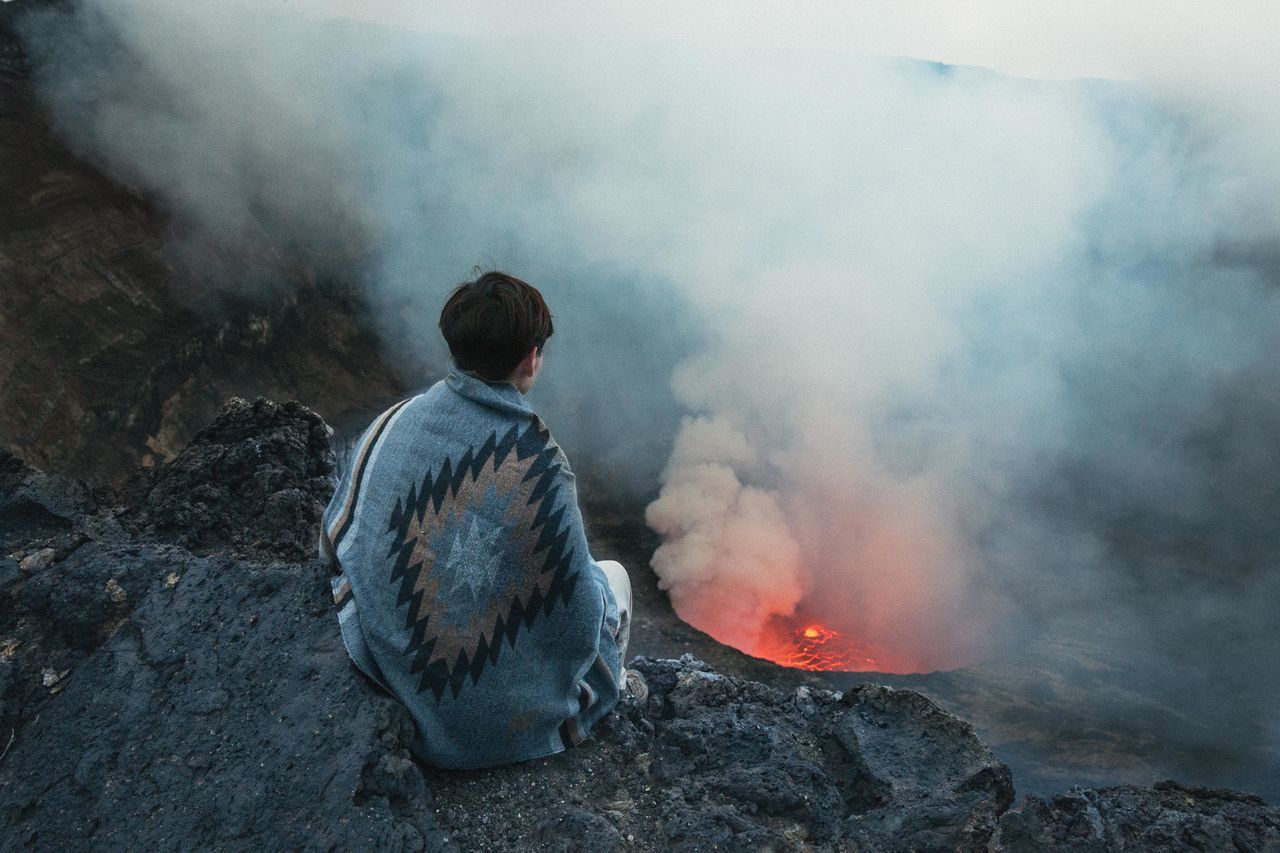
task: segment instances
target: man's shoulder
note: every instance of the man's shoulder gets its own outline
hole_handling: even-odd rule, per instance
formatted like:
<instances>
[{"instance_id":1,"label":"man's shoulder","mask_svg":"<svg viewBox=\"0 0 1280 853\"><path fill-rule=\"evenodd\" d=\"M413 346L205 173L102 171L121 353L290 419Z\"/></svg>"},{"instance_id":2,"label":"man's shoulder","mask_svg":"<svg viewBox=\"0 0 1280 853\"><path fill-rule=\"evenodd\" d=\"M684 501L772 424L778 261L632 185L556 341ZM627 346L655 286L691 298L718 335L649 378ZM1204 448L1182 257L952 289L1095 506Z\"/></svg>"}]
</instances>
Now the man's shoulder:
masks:
<instances>
[{"instance_id":1,"label":"man's shoulder","mask_svg":"<svg viewBox=\"0 0 1280 853\"><path fill-rule=\"evenodd\" d=\"M537 418L531 409L521 409L488 405L484 401L459 392L445 380L440 380L407 402L406 413L413 419L435 419L462 432L470 432L492 429L502 425L526 424Z\"/></svg>"},{"instance_id":2,"label":"man's shoulder","mask_svg":"<svg viewBox=\"0 0 1280 853\"><path fill-rule=\"evenodd\" d=\"M476 407L469 401L452 392L443 379L397 405L403 408L397 421L400 428L427 419L433 419L448 423L467 424L466 414L474 419Z\"/></svg>"},{"instance_id":3,"label":"man's shoulder","mask_svg":"<svg viewBox=\"0 0 1280 853\"><path fill-rule=\"evenodd\" d=\"M412 447L417 455L452 455L473 447L477 450L487 443L519 443L522 452L527 452L535 442L545 446L553 443L540 418L529 409L497 408L458 393L442 381L398 405L401 409L389 425L387 444L403 451Z\"/></svg>"}]
</instances>

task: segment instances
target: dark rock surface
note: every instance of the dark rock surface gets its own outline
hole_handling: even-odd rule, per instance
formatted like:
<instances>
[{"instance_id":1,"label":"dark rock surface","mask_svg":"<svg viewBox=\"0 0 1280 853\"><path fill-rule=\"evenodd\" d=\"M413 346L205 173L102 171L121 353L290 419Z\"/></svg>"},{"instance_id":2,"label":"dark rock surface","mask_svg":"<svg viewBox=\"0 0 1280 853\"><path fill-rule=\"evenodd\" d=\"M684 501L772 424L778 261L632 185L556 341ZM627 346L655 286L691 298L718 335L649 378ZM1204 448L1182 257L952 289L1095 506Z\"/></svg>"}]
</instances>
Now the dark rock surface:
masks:
<instances>
[{"instance_id":1,"label":"dark rock surface","mask_svg":"<svg viewBox=\"0 0 1280 853\"><path fill-rule=\"evenodd\" d=\"M428 772L441 819L462 849L526 849L539 841L554 849L803 849L812 846L846 849L950 849L983 846L1014 796L1010 775L966 725L918 694L869 684L842 694L802 687L790 692L719 674L688 655L680 661L637 659L633 665L646 675L651 693L645 704L628 704L608 718L588 745L559 757L483 772ZM572 847L574 838L596 838L592 846ZM556 797L543 800L549 787Z\"/></svg>"},{"instance_id":2,"label":"dark rock surface","mask_svg":"<svg viewBox=\"0 0 1280 853\"><path fill-rule=\"evenodd\" d=\"M36 470L0 447L0 547L8 551L10 545L23 541L29 542L70 529L75 519L89 514L93 501L88 491L77 482L69 478Z\"/></svg>"},{"instance_id":3,"label":"dark rock surface","mask_svg":"<svg viewBox=\"0 0 1280 853\"><path fill-rule=\"evenodd\" d=\"M1013 851L1051 849L1081 851L1143 850L1207 850L1280 851L1280 810L1267 808L1259 798L1230 791L1183 787L1169 780L1147 788L1120 786L1096 790L1075 788L1048 801L1032 796L1002 818L995 840L996 847Z\"/></svg>"},{"instance_id":4,"label":"dark rock surface","mask_svg":"<svg viewBox=\"0 0 1280 853\"><path fill-rule=\"evenodd\" d=\"M297 402L282 405L260 398L252 403L232 397L214 419L168 465L140 471L124 489L125 509L118 518L126 529L141 537L174 543L201 555L213 552L303 561L317 552L319 516L332 493L335 459L329 443L331 431L320 417Z\"/></svg>"},{"instance_id":5,"label":"dark rock surface","mask_svg":"<svg viewBox=\"0 0 1280 853\"><path fill-rule=\"evenodd\" d=\"M453 772L424 767L408 753L413 731L406 711L365 682L348 663L328 597L325 566L306 558L332 463L325 424L301 406L235 401L170 466L148 473L123 492L124 506L95 513L88 493L9 461L0 475L0 521L10 533L0 579L0 849L436 850L831 850L1280 849L1280 811L1244 794L1177 787L1078 789L1048 800L1028 798L1015 808L1011 774L967 724L918 693L867 683L841 693L790 684L785 690L717 672L693 658L635 660L651 686L645 703L624 702L582 747L550 758L487 771ZM271 511L288 494L290 511Z\"/></svg>"},{"instance_id":6,"label":"dark rock surface","mask_svg":"<svg viewBox=\"0 0 1280 853\"><path fill-rule=\"evenodd\" d=\"M351 672L323 592L325 570L315 563L276 569L153 546L106 549L85 545L65 564L63 579L22 595L21 614L49 616L41 628L67 650L56 665L66 667L63 689L26 722L0 770L0 809L5 849L267 849L421 849L441 846L426 784L406 752L412 724L398 704L371 691ZM106 576L120 578L134 607L99 594Z\"/></svg>"}]
</instances>

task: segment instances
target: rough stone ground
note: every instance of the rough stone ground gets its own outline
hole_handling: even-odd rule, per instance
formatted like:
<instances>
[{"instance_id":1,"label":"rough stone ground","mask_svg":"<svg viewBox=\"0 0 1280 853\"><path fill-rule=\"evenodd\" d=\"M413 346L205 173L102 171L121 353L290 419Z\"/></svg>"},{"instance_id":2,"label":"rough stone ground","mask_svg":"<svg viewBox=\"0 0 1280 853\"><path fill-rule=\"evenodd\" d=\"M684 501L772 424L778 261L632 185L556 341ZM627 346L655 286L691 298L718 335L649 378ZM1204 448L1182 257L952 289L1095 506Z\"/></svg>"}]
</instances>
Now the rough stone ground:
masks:
<instances>
[{"instance_id":1,"label":"rough stone ground","mask_svg":"<svg viewBox=\"0 0 1280 853\"><path fill-rule=\"evenodd\" d=\"M1279 849L1277 809L1267 809L1260 798L1231 791L1185 787L1166 780L1151 787L1118 786L1097 790L1077 788L1048 800L1029 796L1016 810L1004 816L992 846L998 849L1035 851L1049 849L1081 851L1146 850L1202 850L1273 851Z\"/></svg>"},{"instance_id":2,"label":"rough stone ground","mask_svg":"<svg viewBox=\"0 0 1280 853\"><path fill-rule=\"evenodd\" d=\"M0 459L0 849L460 850L833 850L1280 849L1280 810L1244 794L1177 787L1079 789L1045 800L1030 797L1014 808L1012 776L965 723L919 693L868 684L839 693L790 684L783 689L723 674L694 659L637 661L652 690L645 704L625 703L583 747L546 759L489 771L449 772L423 767L409 755L410 721L398 704L369 687L349 666L330 607L323 565L299 558L310 547L331 459L323 423L300 406L233 401L172 465L143 477L103 510L76 484Z\"/></svg>"},{"instance_id":3,"label":"rough stone ground","mask_svg":"<svg viewBox=\"0 0 1280 853\"><path fill-rule=\"evenodd\" d=\"M484 773L429 772L441 817L463 849L526 849L540 844L555 849L734 849L879 848L950 849L983 845L1014 796L1010 775L964 723L917 694L868 684L844 695L801 687L790 693L718 674L688 655L680 661L638 659L635 664L648 678L651 693L644 705L629 704L612 716L587 746L573 753ZM562 793L547 809L529 809L529 798L549 785ZM575 841L586 831L592 841Z\"/></svg>"}]
</instances>

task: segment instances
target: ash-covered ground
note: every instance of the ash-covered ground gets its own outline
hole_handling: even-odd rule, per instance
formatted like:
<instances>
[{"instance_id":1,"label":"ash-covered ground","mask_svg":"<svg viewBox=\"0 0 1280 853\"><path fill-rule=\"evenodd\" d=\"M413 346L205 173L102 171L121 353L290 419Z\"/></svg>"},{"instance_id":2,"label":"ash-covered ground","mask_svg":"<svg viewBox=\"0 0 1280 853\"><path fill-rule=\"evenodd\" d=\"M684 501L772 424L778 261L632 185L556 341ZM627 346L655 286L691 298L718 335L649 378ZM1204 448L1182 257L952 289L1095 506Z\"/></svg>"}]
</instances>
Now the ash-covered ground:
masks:
<instances>
[{"instance_id":1,"label":"ash-covered ground","mask_svg":"<svg viewBox=\"0 0 1280 853\"><path fill-rule=\"evenodd\" d=\"M305 556L330 487L334 460L323 421L300 405L232 400L171 464L141 473L114 499L95 498L75 481L38 472L5 453L0 461L0 619L0 726L9 733L0 761L0 846L4 849L262 849L833 850L1280 849L1280 811L1252 795L1177 785L1083 789L1015 802L1015 777L968 724L917 692L868 683L841 691L747 680L724 671L734 665L761 667L720 648L713 666L692 658L635 660L652 688L647 702L624 702L584 746L555 757L489 771L445 772L422 766L408 753L412 725L404 709L360 678L346 658L327 591L327 568ZM638 582L637 650L691 643L650 583ZM600 541L632 541L625 524L595 516Z\"/></svg>"}]
</instances>

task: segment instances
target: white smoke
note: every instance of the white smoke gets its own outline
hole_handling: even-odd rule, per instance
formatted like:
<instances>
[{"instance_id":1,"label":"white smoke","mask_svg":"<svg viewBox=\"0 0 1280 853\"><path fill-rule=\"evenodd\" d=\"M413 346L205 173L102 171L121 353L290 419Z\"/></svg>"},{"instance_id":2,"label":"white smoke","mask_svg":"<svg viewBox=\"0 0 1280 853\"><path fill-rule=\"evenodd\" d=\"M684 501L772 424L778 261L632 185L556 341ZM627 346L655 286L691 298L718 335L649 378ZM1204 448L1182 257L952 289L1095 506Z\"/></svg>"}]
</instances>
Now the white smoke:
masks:
<instances>
[{"instance_id":1,"label":"white smoke","mask_svg":"<svg viewBox=\"0 0 1280 853\"><path fill-rule=\"evenodd\" d=\"M792 615L801 589L813 599L807 611L874 644L892 668L931 669L958 663L981 647L991 615L958 511L1000 505L992 483L1023 462L1017 457L1052 450L1063 437L1047 413L1062 410L1047 340L1013 360L1000 350L1013 341L974 341L971 334L1017 336L1036 331L983 323L965 329L966 313L987 299L1025 325L1052 317L1087 215L1107 186L1108 142L1074 89L1040 89L979 72L944 72L921 66L852 65L795 69L770 67L768 82L790 93L771 102L769 112L785 136L767 150L789 161L733 163L732 175L753 175L745 196L729 200L735 224L768 232L734 244L733 269L697 275L689 297L715 318L716 340L675 374L677 397L689 409L734 426L724 453L672 454L662 497L649 509L649 521L668 539L653 563L682 615L724 639L767 633L772 617ZM718 580L757 502L722 501L718 512L692 514L686 492L708 462L730 467L747 496L768 490L778 542L798 544L800 556L763 575L780 578L775 599L757 595L752 625L721 604L739 587ZM700 566L680 558L686 536L703 544L695 553L716 555ZM1065 321L1054 318L1043 333L1060 334ZM733 194L732 180L715 190Z\"/></svg>"},{"instance_id":2,"label":"white smoke","mask_svg":"<svg viewBox=\"0 0 1280 853\"><path fill-rule=\"evenodd\" d=\"M761 630L775 614L790 615L809 589L801 555L776 492L744 484L739 477L760 467L760 460L743 434L724 419L687 421L675 443L662 499L649 507L647 521L668 540L654 555L653 566L682 616L694 625L715 626L719 637L725 642L750 651L759 647Z\"/></svg>"},{"instance_id":3,"label":"white smoke","mask_svg":"<svg viewBox=\"0 0 1280 853\"><path fill-rule=\"evenodd\" d=\"M1280 419L1280 382L1271 363L1280 335L1276 253L1280 110L1271 5L1129 4L931 3L623 3L569 13L539 2L519 12L476 4L268 3L82 0L79 13L36 28L52 52L40 65L40 83L69 139L124 180L163 200L191 234L229 242L258 229L318 266L358 271L408 376L442 360L432 321L445 292L478 262L512 270L542 287L558 320L537 402L563 444L649 492L668 457L648 520L665 538L652 563L681 615L729 643L757 650L776 624L801 612L869 642L887 669L931 669L998 654L1054 630L1107 638L1159 670L1175 658L1209 684L1229 652L1238 682L1263 685L1261 701L1235 705L1227 730L1257 733L1277 687L1265 650L1273 648L1277 493L1270 471ZM982 65L1005 73L883 58L885 54ZM318 20L324 15L358 15L373 23ZM1127 83L1029 78L1122 77Z\"/></svg>"}]
</instances>

